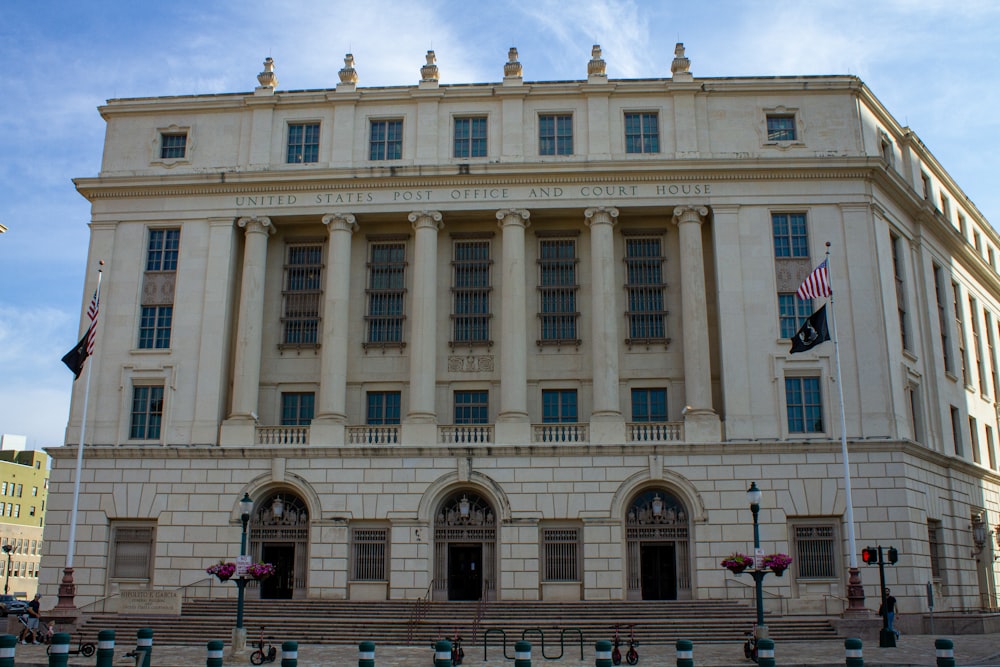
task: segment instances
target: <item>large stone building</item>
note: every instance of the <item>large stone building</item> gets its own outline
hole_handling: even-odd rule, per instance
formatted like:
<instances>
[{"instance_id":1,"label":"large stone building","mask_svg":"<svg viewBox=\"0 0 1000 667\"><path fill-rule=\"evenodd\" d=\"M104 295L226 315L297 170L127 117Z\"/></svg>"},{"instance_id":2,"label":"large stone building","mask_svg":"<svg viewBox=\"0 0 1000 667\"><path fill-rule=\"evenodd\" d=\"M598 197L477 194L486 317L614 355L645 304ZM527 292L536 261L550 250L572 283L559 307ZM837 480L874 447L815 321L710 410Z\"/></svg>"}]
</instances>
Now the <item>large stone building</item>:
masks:
<instances>
[{"instance_id":1,"label":"large stone building","mask_svg":"<svg viewBox=\"0 0 1000 667\"><path fill-rule=\"evenodd\" d=\"M45 452L25 448L25 437L4 434L0 438L0 548L0 584L3 593L31 599L37 590L43 542L43 532L48 495L49 457Z\"/></svg>"},{"instance_id":2,"label":"large stone building","mask_svg":"<svg viewBox=\"0 0 1000 667\"><path fill-rule=\"evenodd\" d=\"M753 583L719 567L728 553L752 551L752 522L745 491L752 480L762 489L760 532L764 552L788 552L795 560L787 575L766 580L767 603L795 613L837 613L843 609L850 556L847 481L852 485L857 548L878 544L900 551L888 579L906 611L922 610L926 581L936 584L938 610L996 606L995 528L1000 514L997 437L1000 238L924 145L854 76L696 78L680 44L668 78L610 80L598 46L580 58L581 80L530 82L512 48L500 82L441 86L432 51L415 86L363 88L350 54L334 89L282 91L270 57L254 92L113 100L99 108L108 128L101 173L75 182L93 208L84 306L96 289L98 260L104 260L99 331L92 363L74 566L78 605L133 587L181 587L206 579L205 567L239 553L242 496L251 496L249 550L279 571L251 596L365 599L753 599ZM53 595L66 557L75 455L83 418L84 376L76 384L64 448L56 449L43 583ZM836 340L793 355L789 342L804 320L826 302ZM834 299L798 300L795 289L828 253ZM861 568L870 609L878 574ZM841 422L850 456L850 477L843 475Z\"/></svg>"}]
</instances>

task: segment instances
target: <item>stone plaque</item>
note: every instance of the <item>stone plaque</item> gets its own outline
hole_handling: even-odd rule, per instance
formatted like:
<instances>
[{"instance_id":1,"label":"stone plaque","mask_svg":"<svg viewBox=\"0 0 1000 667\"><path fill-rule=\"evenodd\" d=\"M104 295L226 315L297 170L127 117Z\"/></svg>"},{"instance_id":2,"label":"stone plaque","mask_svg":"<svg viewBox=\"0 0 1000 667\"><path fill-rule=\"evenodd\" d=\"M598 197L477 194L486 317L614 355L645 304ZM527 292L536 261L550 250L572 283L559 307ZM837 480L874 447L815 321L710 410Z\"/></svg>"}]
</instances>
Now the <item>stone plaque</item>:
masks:
<instances>
[{"instance_id":1,"label":"stone plaque","mask_svg":"<svg viewBox=\"0 0 1000 667\"><path fill-rule=\"evenodd\" d=\"M166 615L181 616L182 599L180 591L170 590L138 589L136 590L122 590L120 596L119 614Z\"/></svg>"}]
</instances>

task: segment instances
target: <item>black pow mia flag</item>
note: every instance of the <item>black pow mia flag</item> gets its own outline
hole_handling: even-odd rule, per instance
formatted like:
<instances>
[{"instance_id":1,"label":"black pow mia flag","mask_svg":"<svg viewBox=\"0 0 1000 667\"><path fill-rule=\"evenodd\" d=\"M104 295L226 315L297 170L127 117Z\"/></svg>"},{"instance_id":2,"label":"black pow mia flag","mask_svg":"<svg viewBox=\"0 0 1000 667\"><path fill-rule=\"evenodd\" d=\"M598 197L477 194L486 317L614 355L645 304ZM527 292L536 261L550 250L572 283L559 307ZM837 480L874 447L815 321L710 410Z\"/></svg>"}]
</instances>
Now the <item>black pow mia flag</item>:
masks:
<instances>
[{"instance_id":1,"label":"black pow mia flag","mask_svg":"<svg viewBox=\"0 0 1000 667\"><path fill-rule=\"evenodd\" d=\"M791 354L807 351L830 339L825 309L827 305L824 305L807 319L793 337L791 350Z\"/></svg>"}]
</instances>

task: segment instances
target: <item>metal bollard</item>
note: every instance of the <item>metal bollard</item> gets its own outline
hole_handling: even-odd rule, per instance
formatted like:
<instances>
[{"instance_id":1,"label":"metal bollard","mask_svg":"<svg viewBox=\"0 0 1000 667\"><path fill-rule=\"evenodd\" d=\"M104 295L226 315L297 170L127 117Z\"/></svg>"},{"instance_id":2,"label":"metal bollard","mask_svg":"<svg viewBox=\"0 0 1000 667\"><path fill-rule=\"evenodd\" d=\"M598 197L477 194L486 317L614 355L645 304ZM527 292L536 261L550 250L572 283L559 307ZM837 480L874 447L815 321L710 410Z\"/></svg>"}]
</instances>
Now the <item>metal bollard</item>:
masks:
<instances>
[{"instance_id":1,"label":"metal bollard","mask_svg":"<svg viewBox=\"0 0 1000 667\"><path fill-rule=\"evenodd\" d=\"M694 667L693 650L693 642L689 640L685 640L681 639L676 641L676 663L677 667Z\"/></svg>"},{"instance_id":2,"label":"metal bollard","mask_svg":"<svg viewBox=\"0 0 1000 667\"><path fill-rule=\"evenodd\" d=\"M845 647L845 661L846 667L864 667L863 652L863 643L861 639L857 638L847 638L844 643Z\"/></svg>"},{"instance_id":3,"label":"metal bollard","mask_svg":"<svg viewBox=\"0 0 1000 667\"><path fill-rule=\"evenodd\" d=\"M144 653L140 667L151 667L151 657L154 631L149 628L143 628L138 630L137 635L137 639L136 650Z\"/></svg>"},{"instance_id":4,"label":"metal bollard","mask_svg":"<svg viewBox=\"0 0 1000 667\"><path fill-rule=\"evenodd\" d=\"M115 641L116 634L114 630L101 630L98 634L98 642L96 656L96 667L112 667L114 659Z\"/></svg>"},{"instance_id":5,"label":"metal bollard","mask_svg":"<svg viewBox=\"0 0 1000 667\"><path fill-rule=\"evenodd\" d=\"M287 641L282 643L282 648L281 667L297 667L298 647L298 643L294 641Z\"/></svg>"},{"instance_id":6,"label":"metal bollard","mask_svg":"<svg viewBox=\"0 0 1000 667\"><path fill-rule=\"evenodd\" d=\"M17 638L15 635L5 634L0 636L0 667L14 667L15 663L15 654L17 642Z\"/></svg>"},{"instance_id":7,"label":"metal bollard","mask_svg":"<svg viewBox=\"0 0 1000 667\"><path fill-rule=\"evenodd\" d=\"M612 643L608 640L601 640L596 642L595 647L596 658L595 663L595 667L612 667Z\"/></svg>"},{"instance_id":8,"label":"metal bollard","mask_svg":"<svg viewBox=\"0 0 1000 667\"><path fill-rule=\"evenodd\" d=\"M955 667L956 663L954 658L953 641L947 638L939 638L935 640L936 658L936 663L937 667Z\"/></svg>"},{"instance_id":9,"label":"metal bollard","mask_svg":"<svg viewBox=\"0 0 1000 667\"><path fill-rule=\"evenodd\" d=\"M531 643L524 640L520 640L515 643L515 660L514 667L531 667Z\"/></svg>"},{"instance_id":10,"label":"metal bollard","mask_svg":"<svg viewBox=\"0 0 1000 667\"><path fill-rule=\"evenodd\" d=\"M774 650L774 642L769 638L763 638L758 640L758 667L775 667Z\"/></svg>"},{"instance_id":11,"label":"metal bollard","mask_svg":"<svg viewBox=\"0 0 1000 667\"><path fill-rule=\"evenodd\" d=\"M364 641L359 644L359 654L358 667L375 667L375 646L374 642L368 641Z\"/></svg>"},{"instance_id":12,"label":"metal bollard","mask_svg":"<svg viewBox=\"0 0 1000 667\"><path fill-rule=\"evenodd\" d=\"M71 637L69 633L55 633L52 638L49 650L49 667L64 667L68 664L69 648Z\"/></svg>"},{"instance_id":13,"label":"metal bollard","mask_svg":"<svg viewBox=\"0 0 1000 667\"><path fill-rule=\"evenodd\" d=\"M435 667L452 667L452 646L450 640L438 640L435 644L435 648L434 663Z\"/></svg>"},{"instance_id":14,"label":"metal bollard","mask_svg":"<svg viewBox=\"0 0 1000 667\"><path fill-rule=\"evenodd\" d=\"M206 667L223 667L224 651L224 642L220 640L212 640L207 643L207 654Z\"/></svg>"}]
</instances>

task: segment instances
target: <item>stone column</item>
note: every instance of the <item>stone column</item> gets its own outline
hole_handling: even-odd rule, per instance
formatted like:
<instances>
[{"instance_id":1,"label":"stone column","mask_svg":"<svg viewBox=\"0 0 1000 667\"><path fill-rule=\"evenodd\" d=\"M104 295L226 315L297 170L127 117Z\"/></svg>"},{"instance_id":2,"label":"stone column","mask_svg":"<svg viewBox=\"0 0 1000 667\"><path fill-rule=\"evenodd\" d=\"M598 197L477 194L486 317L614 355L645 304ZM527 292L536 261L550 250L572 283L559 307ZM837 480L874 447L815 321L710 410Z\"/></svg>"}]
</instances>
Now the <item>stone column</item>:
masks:
<instances>
[{"instance_id":1,"label":"stone column","mask_svg":"<svg viewBox=\"0 0 1000 667\"><path fill-rule=\"evenodd\" d=\"M525 444L531 442L530 424L527 408L527 340L526 303L525 231L529 224L530 211L522 209L502 209L495 213L502 231L501 310L500 366L501 370L500 397L500 407L496 427L496 439L499 444Z\"/></svg>"},{"instance_id":2,"label":"stone column","mask_svg":"<svg viewBox=\"0 0 1000 667\"><path fill-rule=\"evenodd\" d=\"M254 443L254 431L257 418L262 341L264 290L268 237L274 230L271 220L266 217L241 217L236 224L245 230L245 243L234 363L232 408L229 417L223 425L220 435L220 444L248 446Z\"/></svg>"},{"instance_id":3,"label":"stone column","mask_svg":"<svg viewBox=\"0 0 1000 667\"><path fill-rule=\"evenodd\" d=\"M709 211L706 207L679 206L674 209L673 221L678 227L681 276L685 394L686 406L684 410L685 438L688 442L718 442L721 438L721 425L712 403L711 373L708 324L702 236L702 224Z\"/></svg>"},{"instance_id":4,"label":"stone column","mask_svg":"<svg viewBox=\"0 0 1000 667\"><path fill-rule=\"evenodd\" d=\"M409 408L405 420L407 425L424 425L423 428L404 428L403 438L409 443L415 442L433 444L437 441L435 398L436 391L437 301L437 254L438 232L443 226L441 213L437 211L417 211L409 214L408 218L415 232L411 330L409 392Z\"/></svg>"},{"instance_id":5,"label":"stone column","mask_svg":"<svg viewBox=\"0 0 1000 667\"><path fill-rule=\"evenodd\" d=\"M615 266L613 228L619 213L615 207L594 207L585 210L586 224L590 227L591 243L592 314L591 319L593 407L591 415L591 442L596 443L625 443L625 423L620 409L619 388L619 361L620 345L618 325L620 314L617 302L618 287L615 280Z\"/></svg>"},{"instance_id":6,"label":"stone column","mask_svg":"<svg viewBox=\"0 0 1000 667\"><path fill-rule=\"evenodd\" d=\"M351 280L351 236L358 228L354 215L334 213L323 217L322 222L327 228L329 237L327 265L324 290L323 326L321 344L321 378L316 417L312 421L310 431L310 444L344 445L346 418L346 386L349 349L348 345L350 324L349 315L349 296Z\"/></svg>"}]
</instances>

